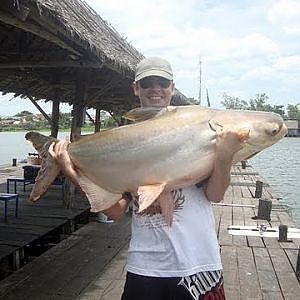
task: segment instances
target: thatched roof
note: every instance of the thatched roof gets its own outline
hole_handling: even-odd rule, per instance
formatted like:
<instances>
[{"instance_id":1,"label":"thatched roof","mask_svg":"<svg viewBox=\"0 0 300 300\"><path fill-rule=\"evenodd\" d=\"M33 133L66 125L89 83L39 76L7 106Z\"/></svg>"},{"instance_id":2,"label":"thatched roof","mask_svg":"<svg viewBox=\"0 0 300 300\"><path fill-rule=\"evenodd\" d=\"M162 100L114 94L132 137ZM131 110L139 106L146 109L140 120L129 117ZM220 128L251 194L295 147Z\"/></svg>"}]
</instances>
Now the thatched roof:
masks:
<instances>
[{"instance_id":1,"label":"thatched roof","mask_svg":"<svg viewBox=\"0 0 300 300\"><path fill-rule=\"evenodd\" d=\"M89 107L113 110L117 106L119 110L127 110L137 105L136 99L132 93L130 85L134 76L135 66L144 56L140 53L93 10L86 3L79 0L0 0L0 89L4 94L10 92L22 98L28 97L37 101L43 99L47 101L57 99L62 102L74 103L79 89L86 87L86 100L84 104ZM178 92L175 97L175 104L183 104L188 102L187 98Z\"/></svg>"}]
</instances>

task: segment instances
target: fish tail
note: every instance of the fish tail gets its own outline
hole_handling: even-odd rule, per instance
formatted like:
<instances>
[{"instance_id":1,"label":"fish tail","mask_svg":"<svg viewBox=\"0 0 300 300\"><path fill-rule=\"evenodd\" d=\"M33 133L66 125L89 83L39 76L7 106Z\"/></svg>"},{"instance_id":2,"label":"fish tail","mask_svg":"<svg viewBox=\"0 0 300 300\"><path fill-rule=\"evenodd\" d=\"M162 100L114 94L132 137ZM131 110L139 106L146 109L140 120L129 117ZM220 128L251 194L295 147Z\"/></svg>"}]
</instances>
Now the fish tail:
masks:
<instances>
[{"instance_id":1,"label":"fish tail","mask_svg":"<svg viewBox=\"0 0 300 300\"><path fill-rule=\"evenodd\" d=\"M50 145L54 142L58 142L58 139L40 134L39 132L30 132L26 133L25 138L30 141L38 153L41 159L41 167L38 173L33 187L30 196L30 200L37 201L48 189L56 178L61 172L60 167L56 163L48 151Z\"/></svg>"}]
</instances>

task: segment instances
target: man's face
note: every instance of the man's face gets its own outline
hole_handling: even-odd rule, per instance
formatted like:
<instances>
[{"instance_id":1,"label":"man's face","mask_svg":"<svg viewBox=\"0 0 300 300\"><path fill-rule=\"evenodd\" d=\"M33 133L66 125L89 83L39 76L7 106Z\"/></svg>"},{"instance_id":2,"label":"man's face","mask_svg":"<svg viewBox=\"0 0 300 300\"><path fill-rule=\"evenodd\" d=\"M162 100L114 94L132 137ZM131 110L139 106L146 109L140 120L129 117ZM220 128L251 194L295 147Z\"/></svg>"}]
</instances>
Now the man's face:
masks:
<instances>
[{"instance_id":1,"label":"man's face","mask_svg":"<svg viewBox=\"0 0 300 300\"><path fill-rule=\"evenodd\" d=\"M139 97L140 101L142 107L150 107L157 106L162 107L170 105L171 99L174 93L174 84L173 82L162 77L154 76L150 76L142 79L138 81L133 83L134 94Z\"/></svg>"}]
</instances>

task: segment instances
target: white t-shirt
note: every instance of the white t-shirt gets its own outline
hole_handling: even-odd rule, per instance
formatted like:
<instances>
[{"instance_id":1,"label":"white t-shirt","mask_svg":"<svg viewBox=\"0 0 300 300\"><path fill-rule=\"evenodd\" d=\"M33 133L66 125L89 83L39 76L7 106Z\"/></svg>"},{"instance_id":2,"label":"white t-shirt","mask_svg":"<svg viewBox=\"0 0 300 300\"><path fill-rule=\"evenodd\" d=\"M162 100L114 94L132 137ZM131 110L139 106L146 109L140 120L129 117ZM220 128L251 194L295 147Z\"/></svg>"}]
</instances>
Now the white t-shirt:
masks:
<instances>
[{"instance_id":1,"label":"white t-shirt","mask_svg":"<svg viewBox=\"0 0 300 300\"><path fill-rule=\"evenodd\" d=\"M129 248L127 270L133 273L147 276L168 277L182 277L205 271L222 270L219 246L215 229L215 223L211 204L204 194L202 189L195 186L173 191L175 209L172 227L168 226L158 207L149 209L145 214L137 214L137 202L133 205L132 228L132 235Z\"/></svg>"}]
</instances>

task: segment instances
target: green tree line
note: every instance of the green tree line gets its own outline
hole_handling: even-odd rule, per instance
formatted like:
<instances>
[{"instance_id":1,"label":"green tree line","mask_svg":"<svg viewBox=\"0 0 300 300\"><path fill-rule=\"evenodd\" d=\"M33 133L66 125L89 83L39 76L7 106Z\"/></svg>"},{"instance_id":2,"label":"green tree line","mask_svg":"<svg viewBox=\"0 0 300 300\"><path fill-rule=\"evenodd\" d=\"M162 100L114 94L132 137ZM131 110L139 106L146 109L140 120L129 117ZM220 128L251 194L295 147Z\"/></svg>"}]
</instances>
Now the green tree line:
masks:
<instances>
[{"instance_id":1,"label":"green tree line","mask_svg":"<svg viewBox=\"0 0 300 300\"><path fill-rule=\"evenodd\" d=\"M273 112L281 115L285 119L291 119L300 121L300 103L296 104L297 105L288 104L285 111L284 105L272 105L268 103L269 97L264 93L260 94L256 94L255 98L251 99L248 101L243 100L237 97L231 96L224 94L221 103L226 109L234 109L247 110L264 111Z\"/></svg>"},{"instance_id":2,"label":"green tree line","mask_svg":"<svg viewBox=\"0 0 300 300\"><path fill-rule=\"evenodd\" d=\"M44 118L42 119L37 119L35 115L28 111L22 111L14 116L19 120L23 120L14 124L7 124L4 120L0 118L1 123L0 126L0 131L16 131L20 130L25 131L35 130L40 131L49 131L51 128L49 121ZM71 128L71 124L72 118L71 113L60 113L59 120L59 130L68 130ZM107 117L101 117L101 128L109 128L117 126L116 120L111 116ZM94 124L84 124L83 130L94 131Z\"/></svg>"}]
</instances>

